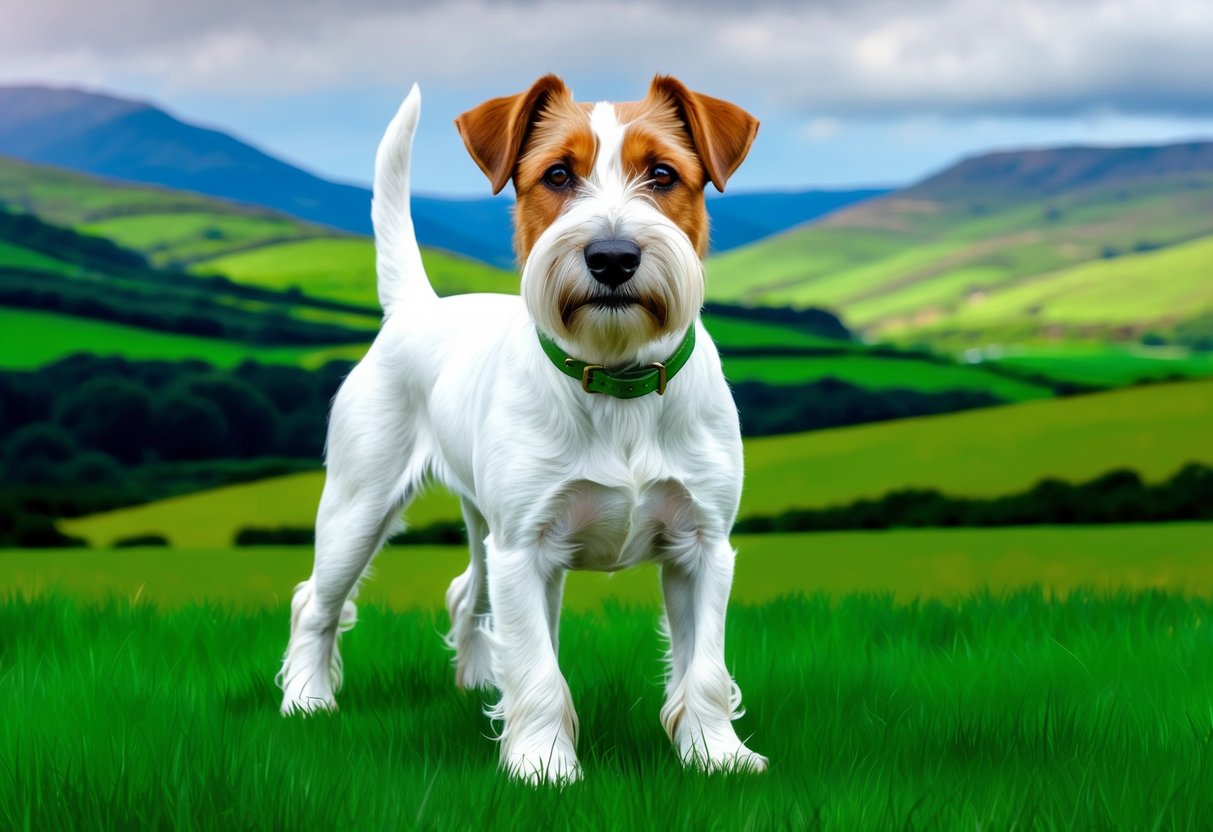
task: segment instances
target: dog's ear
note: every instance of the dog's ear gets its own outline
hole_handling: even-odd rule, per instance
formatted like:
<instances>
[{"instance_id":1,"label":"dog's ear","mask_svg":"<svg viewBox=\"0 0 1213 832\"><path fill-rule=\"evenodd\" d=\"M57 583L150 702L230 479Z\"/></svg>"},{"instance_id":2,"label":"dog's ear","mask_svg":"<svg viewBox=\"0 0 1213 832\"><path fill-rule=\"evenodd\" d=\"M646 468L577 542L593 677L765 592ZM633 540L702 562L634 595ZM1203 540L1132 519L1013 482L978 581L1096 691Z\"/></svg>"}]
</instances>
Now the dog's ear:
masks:
<instances>
[{"instance_id":1,"label":"dog's ear","mask_svg":"<svg viewBox=\"0 0 1213 832\"><path fill-rule=\"evenodd\" d=\"M455 123L471 156L490 181L493 194L499 193L513 175L517 160L521 154L528 132L544 108L554 99L569 97L568 89L559 77L549 74L539 79L529 90L515 95L491 99L457 117Z\"/></svg>"},{"instance_id":2,"label":"dog's ear","mask_svg":"<svg viewBox=\"0 0 1213 832\"><path fill-rule=\"evenodd\" d=\"M678 110L679 116L685 124L710 180L723 193L727 181L745 158L757 134L759 121L741 108L729 102L691 91L674 77L658 75L654 78L649 93L650 98L670 101Z\"/></svg>"}]
</instances>

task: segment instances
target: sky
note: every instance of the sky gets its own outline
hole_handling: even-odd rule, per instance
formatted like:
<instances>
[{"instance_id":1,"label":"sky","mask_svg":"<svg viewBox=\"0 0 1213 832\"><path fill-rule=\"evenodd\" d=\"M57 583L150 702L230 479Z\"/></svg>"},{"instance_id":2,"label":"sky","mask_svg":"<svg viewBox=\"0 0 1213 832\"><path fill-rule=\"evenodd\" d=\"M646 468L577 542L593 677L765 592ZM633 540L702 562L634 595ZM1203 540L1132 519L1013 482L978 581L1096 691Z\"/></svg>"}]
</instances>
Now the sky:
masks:
<instances>
[{"instance_id":1,"label":"sky","mask_svg":"<svg viewBox=\"0 0 1213 832\"><path fill-rule=\"evenodd\" d=\"M434 194L489 195L488 183L466 154L451 120L486 98L523 91L544 72L559 73L580 100L632 100L643 96L654 73L675 74L693 89L736 102L763 122L749 158L729 184L730 191L904 184L985 150L1072 144L1135 144L1213 137L1213 0L711 0L450 0L206 0L0 0L0 82L81 87L151 101L187 121L218 127L316 173L341 181L368 184L379 136L413 81L422 88L423 112L414 154L414 189Z\"/></svg>"}]
</instances>

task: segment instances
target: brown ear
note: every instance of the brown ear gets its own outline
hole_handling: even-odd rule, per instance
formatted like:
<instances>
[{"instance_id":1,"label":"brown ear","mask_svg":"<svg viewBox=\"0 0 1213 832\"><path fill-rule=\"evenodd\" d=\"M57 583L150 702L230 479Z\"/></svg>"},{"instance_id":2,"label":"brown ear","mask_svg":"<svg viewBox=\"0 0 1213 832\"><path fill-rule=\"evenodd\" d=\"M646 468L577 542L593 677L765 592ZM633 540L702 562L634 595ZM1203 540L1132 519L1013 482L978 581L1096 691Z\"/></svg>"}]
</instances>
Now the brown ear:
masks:
<instances>
[{"instance_id":1,"label":"brown ear","mask_svg":"<svg viewBox=\"0 0 1213 832\"><path fill-rule=\"evenodd\" d=\"M569 93L563 81L552 73L541 78L526 92L489 100L457 117L455 123L472 158L490 180L493 194L499 193L510 179L530 128L541 111L553 98L568 97Z\"/></svg>"},{"instance_id":2,"label":"brown ear","mask_svg":"<svg viewBox=\"0 0 1213 832\"><path fill-rule=\"evenodd\" d=\"M689 90L681 82L670 76L655 76L648 95L653 98L663 98L673 102L686 125L709 178L718 190L723 192L727 181L745 158L756 136L759 122L744 110L734 104Z\"/></svg>"}]
</instances>

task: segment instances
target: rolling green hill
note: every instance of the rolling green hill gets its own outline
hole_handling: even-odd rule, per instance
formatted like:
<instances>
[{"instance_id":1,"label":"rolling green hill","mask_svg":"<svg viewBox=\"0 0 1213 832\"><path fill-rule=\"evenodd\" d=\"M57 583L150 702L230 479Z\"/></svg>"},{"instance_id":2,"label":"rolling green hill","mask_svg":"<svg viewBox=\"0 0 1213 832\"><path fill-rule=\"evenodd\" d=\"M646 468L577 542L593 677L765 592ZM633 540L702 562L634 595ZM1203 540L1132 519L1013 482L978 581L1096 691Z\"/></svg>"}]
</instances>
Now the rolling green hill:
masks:
<instances>
[{"instance_id":1,"label":"rolling green hill","mask_svg":"<svg viewBox=\"0 0 1213 832\"><path fill-rule=\"evenodd\" d=\"M1189 461L1213 462L1213 381L1143 387L1052 401L1041 401L977 411L746 441L746 483L739 515L772 514L791 507L817 507L844 503L909 487L933 488L957 496L992 496L1020 491L1047 477L1084 482L1117 467L1132 468L1150 483L1163 480ZM311 526L324 477L318 472L229 487L60 523L62 530L103 547L122 537L151 532L163 533L178 547L226 547L240 527ZM422 498L409 513L415 526L459 516L453 498L435 489Z\"/></svg>"},{"instance_id":2,"label":"rolling green hill","mask_svg":"<svg viewBox=\"0 0 1213 832\"><path fill-rule=\"evenodd\" d=\"M969 345L1039 334L1126 337L1213 309L1213 143L1160 148L1074 149L996 154L969 160L913 187L844 210L802 228L714 258L708 265L712 299L766 305L825 306L870 335L920 340L961 332Z\"/></svg>"},{"instance_id":3,"label":"rolling green hill","mask_svg":"<svg viewBox=\"0 0 1213 832\"><path fill-rule=\"evenodd\" d=\"M199 274L225 273L233 279L273 288L297 287L316 297L375 304L374 249L372 240L301 221L268 210L191 193L106 179L0 157L0 208L35 215L52 224L103 237L144 254L153 266L175 268ZM517 278L511 273L476 261L426 248L422 254L436 289L441 295L471 291L516 291ZM231 273L220 267L229 258L234 258ZM324 282L316 282L317 274L324 274Z\"/></svg>"}]
</instances>

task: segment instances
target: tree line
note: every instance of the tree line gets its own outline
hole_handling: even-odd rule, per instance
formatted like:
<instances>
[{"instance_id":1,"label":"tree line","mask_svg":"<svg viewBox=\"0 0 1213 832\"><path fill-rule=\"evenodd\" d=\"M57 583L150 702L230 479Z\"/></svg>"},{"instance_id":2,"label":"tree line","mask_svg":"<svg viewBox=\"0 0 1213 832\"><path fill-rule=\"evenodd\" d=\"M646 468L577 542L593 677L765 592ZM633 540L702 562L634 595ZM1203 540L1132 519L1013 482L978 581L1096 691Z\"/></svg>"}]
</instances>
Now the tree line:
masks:
<instances>
[{"instance_id":1,"label":"tree line","mask_svg":"<svg viewBox=\"0 0 1213 832\"><path fill-rule=\"evenodd\" d=\"M934 489L908 489L895 491L876 499L862 499L843 505L809 509L790 509L778 514L743 518L733 527L736 533L751 533L886 529L904 527L988 527L1003 526L1091 524L1213 520L1213 468L1197 463L1188 463L1166 481L1147 485L1135 470L1117 469L1079 485L1049 478L1024 491L995 498L968 498L945 495Z\"/></svg>"}]
</instances>

